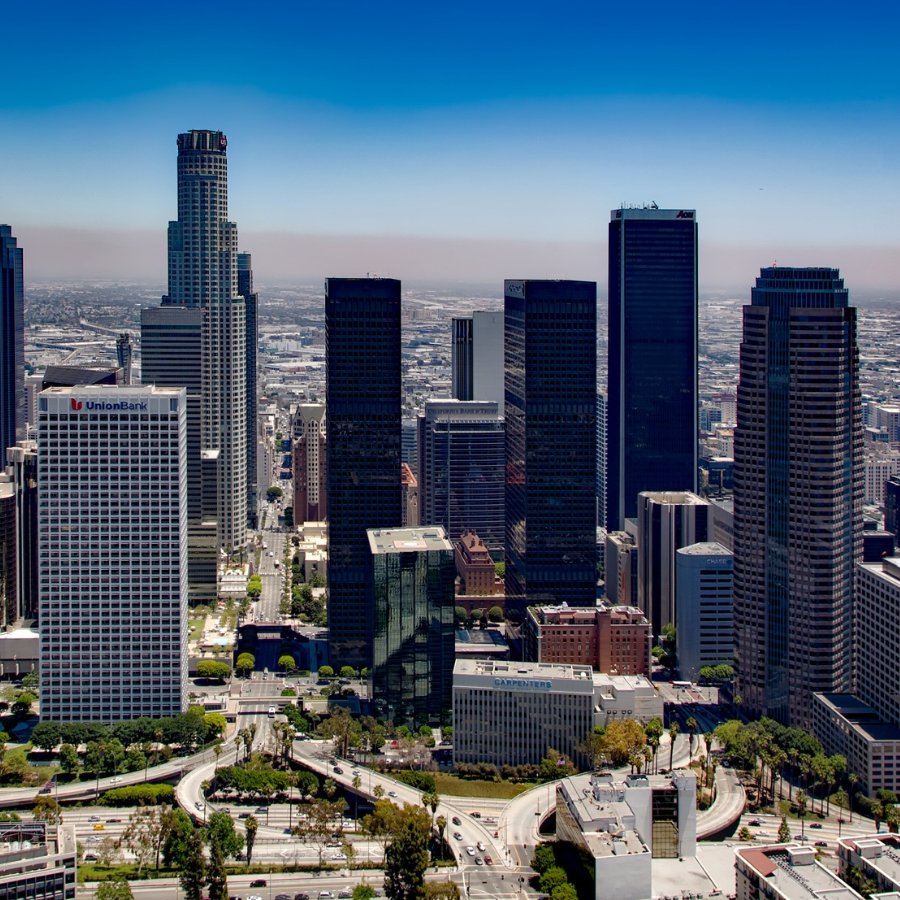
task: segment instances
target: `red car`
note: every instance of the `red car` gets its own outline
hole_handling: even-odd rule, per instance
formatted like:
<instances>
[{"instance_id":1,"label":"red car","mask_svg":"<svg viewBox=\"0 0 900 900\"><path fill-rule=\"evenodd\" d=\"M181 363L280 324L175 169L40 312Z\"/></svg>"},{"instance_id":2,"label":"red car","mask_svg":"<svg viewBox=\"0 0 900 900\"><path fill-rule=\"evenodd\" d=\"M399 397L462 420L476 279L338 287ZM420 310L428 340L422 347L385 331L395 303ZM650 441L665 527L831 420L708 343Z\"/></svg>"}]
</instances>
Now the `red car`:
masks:
<instances>
[{"instance_id":1,"label":"red car","mask_svg":"<svg viewBox=\"0 0 900 900\"><path fill-rule=\"evenodd\" d=\"M491 856L485 854L484 859L485 864L489 866L493 865L493 861Z\"/></svg>"}]
</instances>

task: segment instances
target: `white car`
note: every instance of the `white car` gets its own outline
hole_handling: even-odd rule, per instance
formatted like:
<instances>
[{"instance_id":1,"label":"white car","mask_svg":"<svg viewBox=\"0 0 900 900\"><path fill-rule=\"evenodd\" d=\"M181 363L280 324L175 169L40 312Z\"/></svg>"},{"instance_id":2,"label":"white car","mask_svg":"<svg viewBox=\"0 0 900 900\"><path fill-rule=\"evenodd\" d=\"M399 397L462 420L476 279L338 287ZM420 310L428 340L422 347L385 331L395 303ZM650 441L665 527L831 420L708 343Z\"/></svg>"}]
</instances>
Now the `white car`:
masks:
<instances>
[{"instance_id":1,"label":"white car","mask_svg":"<svg viewBox=\"0 0 900 900\"><path fill-rule=\"evenodd\" d=\"M388 796L392 798L396 798L397 797L397 793L394 791L389 791L388 794Z\"/></svg>"},{"instance_id":2,"label":"white car","mask_svg":"<svg viewBox=\"0 0 900 900\"><path fill-rule=\"evenodd\" d=\"M478 841L476 845L478 850L479 851L484 852L485 850L485 846L482 841Z\"/></svg>"},{"instance_id":3,"label":"white car","mask_svg":"<svg viewBox=\"0 0 900 900\"><path fill-rule=\"evenodd\" d=\"M123 780L120 776L116 776L111 779L111 783L115 784L119 783Z\"/></svg>"},{"instance_id":4,"label":"white car","mask_svg":"<svg viewBox=\"0 0 900 900\"><path fill-rule=\"evenodd\" d=\"M337 852L331 855L331 859L337 861L343 861L347 859L347 855L342 852Z\"/></svg>"},{"instance_id":5,"label":"white car","mask_svg":"<svg viewBox=\"0 0 900 900\"><path fill-rule=\"evenodd\" d=\"M196 801L198 802L195 802L195 807L198 811L202 811L204 808L204 803L200 801Z\"/></svg>"},{"instance_id":6,"label":"white car","mask_svg":"<svg viewBox=\"0 0 900 900\"><path fill-rule=\"evenodd\" d=\"M467 846L466 849L467 854L474 857L476 852L474 847L472 846Z\"/></svg>"}]
</instances>

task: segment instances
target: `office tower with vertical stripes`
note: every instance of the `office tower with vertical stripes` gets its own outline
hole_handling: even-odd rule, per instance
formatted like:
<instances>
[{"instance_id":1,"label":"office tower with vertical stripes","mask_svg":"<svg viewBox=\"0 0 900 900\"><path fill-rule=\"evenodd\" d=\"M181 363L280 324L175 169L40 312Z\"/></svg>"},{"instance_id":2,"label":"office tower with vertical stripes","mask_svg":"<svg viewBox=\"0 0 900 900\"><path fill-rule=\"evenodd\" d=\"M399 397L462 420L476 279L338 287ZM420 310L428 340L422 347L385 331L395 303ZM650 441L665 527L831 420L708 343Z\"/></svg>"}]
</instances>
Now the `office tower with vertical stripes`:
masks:
<instances>
[{"instance_id":1,"label":"office tower with vertical stripes","mask_svg":"<svg viewBox=\"0 0 900 900\"><path fill-rule=\"evenodd\" d=\"M734 509L734 591L736 687L746 711L806 730L812 726L813 693L845 692L851 688L853 665L853 578L862 548L863 441L855 308L849 305L847 290L837 269L774 267L762 269L751 294L751 304L744 307L735 438Z\"/></svg>"},{"instance_id":2,"label":"office tower with vertical stripes","mask_svg":"<svg viewBox=\"0 0 900 900\"><path fill-rule=\"evenodd\" d=\"M329 651L331 660L337 665L372 666L372 640L370 610L372 591L368 582L369 550L367 528L401 528L401 286L399 280L383 278L329 278L326 283L326 350L327 490L329 525L328 593L329 597Z\"/></svg>"}]
</instances>

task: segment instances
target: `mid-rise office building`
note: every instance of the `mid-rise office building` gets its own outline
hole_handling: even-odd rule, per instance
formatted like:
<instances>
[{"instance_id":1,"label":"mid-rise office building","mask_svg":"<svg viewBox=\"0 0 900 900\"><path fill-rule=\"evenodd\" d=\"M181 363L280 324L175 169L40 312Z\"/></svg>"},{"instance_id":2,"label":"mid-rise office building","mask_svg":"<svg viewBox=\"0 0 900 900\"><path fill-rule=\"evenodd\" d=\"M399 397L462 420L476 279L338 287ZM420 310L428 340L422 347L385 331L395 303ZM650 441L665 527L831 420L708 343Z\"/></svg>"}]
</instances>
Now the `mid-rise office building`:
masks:
<instances>
[{"instance_id":1,"label":"mid-rise office building","mask_svg":"<svg viewBox=\"0 0 900 900\"><path fill-rule=\"evenodd\" d=\"M654 895L652 884L652 859L683 859L696 856L696 778L693 773L679 770L663 776L629 775L620 781L607 772L586 773L556 782L556 818L558 838L578 846L592 858L596 900L646 900Z\"/></svg>"},{"instance_id":2,"label":"mid-rise office building","mask_svg":"<svg viewBox=\"0 0 900 900\"><path fill-rule=\"evenodd\" d=\"M673 491L644 491L638 497L638 524L637 528L638 562L638 605L650 621L655 636L661 635L663 627L676 622L676 553L680 548L709 540L709 504L694 493Z\"/></svg>"},{"instance_id":3,"label":"mid-rise office building","mask_svg":"<svg viewBox=\"0 0 900 900\"><path fill-rule=\"evenodd\" d=\"M307 521L324 521L327 517L327 477L325 404L299 404L293 414L293 450L292 457L294 522L299 523Z\"/></svg>"},{"instance_id":4,"label":"mid-rise office building","mask_svg":"<svg viewBox=\"0 0 900 900\"><path fill-rule=\"evenodd\" d=\"M402 462L400 479L401 493L402 527L406 528L420 525L420 502L418 481L408 464Z\"/></svg>"},{"instance_id":5,"label":"mid-rise office building","mask_svg":"<svg viewBox=\"0 0 900 900\"><path fill-rule=\"evenodd\" d=\"M16 489L10 475L5 472L0 472L0 629L4 629L12 625L18 618L18 573Z\"/></svg>"},{"instance_id":6,"label":"mid-rise office building","mask_svg":"<svg viewBox=\"0 0 900 900\"><path fill-rule=\"evenodd\" d=\"M467 530L476 532L491 552L501 557L504 541L505 451L505 424L494 401L427 400L424 415L419 416L418 448L419 452L418 480L422 524L442 526L451 541L455 541Z\"/></svg>"},{"instance_id":7,"label":"mid-rise office building","mask_svg":"<svg viewBox=\"0 0 900 900\"><path fill-rule=\"evenodd\" d=\"M587 763L586 757L578 746L596 726L605 727L610 721L632 718L642 723L663 715L663 703L653 684L644 676L616 676L593 672L590 666L579 665L468 659L457 659L453 672L453 726L455 763L487 763L499 766L541 762L550 747L568 756L578 764Z\"/></svg>"},{"instance_id":8,"label":"mid-rise office building","mask_svg":"<svg viewBox=\"0 0 900 900\"><path fill-rule=\"evenodd\" d=\"M92 721L112 722L147 716L154 718L178 714L185 708L187 680L187 570L186 426L185 389L144 387L52 388L39 395L38 445L41 671L41 710L43 718L63 722Z\"/></svg>"},{"instance_id":9,"label":"mid-rise office building","mask_svg":"<svg viewBox=\"0 0 900 900\"><path fill-rule=\"evenodd\" d=\"M25 438L26 408L24 357L24 284L23 251L18 245L9 225L0 225L0 453Z\"/></svg>"},{"instance_id":10,"label":"mid-rise office building","mask_svg":"<svg viewBox=\"0 0 900 900\"><path fill-rule=\"evenodd\" d=\"M608 446L608 394L602 391L597 393L596 430L597 435L596 452L596 480L597 520L598 526L605 527L606 519L607 450Z\"/></svg>"},{"instance_id":11,"label":"mid-rise office building","mask_svg":"<svg viewBox=\"0 0 900 900\"><path fill-rule=\"evenodd\" d=\"M748 306L744 306L735 443L734 519L734 591L736 687L749 714L768 716L793 727L811 729L813 693L847 692L851 684L854 645L852 627L854 566L862 551L863 454L855 309L848 304L848 293L837 269L774 267L762 269Z\"/></svg>"},{"instance_id":12,"label":"mid-rise office building","mask_svg":"<svg viewBox=\"0 0 900 900\"><path fill-rule=\"evenodd\" d=\"M638 545L633 533L626 531L613 531L606 534L604 558L606 600L613 605L638 606Z\"/></svg>"},{"instance_id":13,"label":"mid-rise office building","mask_svg":"<svg viewBox=\"0 0 900 900\"><path fill-rule=\"evenodd\" d=\"M131 334L126 332L119 334L116 340L116 351L118 367L122 369L123 379L122 383L126 385L132 384L133 376L134 347Z\"/></svg>"},{"instance_id":14,"label":"mid-rise office building","mask_svg":"<svg viewBox=\"0 0 900 900\"><path fill-rule=\"evenodd\" d=\"M5 822L0 825L0 900L18 900L23 897L32 900L75 900L78 893L77 869L79 854L74 827L70 825L51 826L42 821L26 822ZM86 860L96 860L96 855L89 851L84 855Z\"/></svg>"},{"instance_id":15,"label":"mid-rise office building","mask_svg":"<svg viewBox=\"0 0 900 900\"><path fill-rule=\"evenodd\" d=\"M716 542L702 542L678 549L676 553L676 613L677 651L680 674L683 679L697 682L700 667L723 664L732 665L734 652L732 595L733 585L733 553Z\"/></svg>"},{"instance_id":16,"label":"mid-rise office building","mask_svg":"<svg viewBox=\"0 0 900 900\"><path fill-rule=\"evenodd\" d=\"M508 612L524 621L524 607L537 603L560 603L594 606L596 598L596 505L595 501L596 389L596 284L592 282L536 280L505 281L506 446L505 541L505 584Z\"/></svg>"},{"instance_id":17,"label":"mid-rise office building","mask_svg":"<svg viewBox=\"0 0 900 900\"><path fill-rule=\"evenodd\" d=\"M456 570L460 580L460 593L469 596L491 596L502 591L502 583L496 578L496 566L487 547L475 532L463 532L458 541L454 542Z\"/></svg>"},{"instance_id":18,"label":"mid-rise office building","mask_svg":"<svg viewBox=\"0 0 900 900\"><path fill-rule=\"evenodd\" d=\"M62 364L47 366L43 375L41 390L53 387L99 385L121 386L125 384L124 370L118 366L80 365L67 365Z\"/></svg>"},{"instance_id":19,"label":"mid-rise office building","mask_svg":"<svg viewBox=\"0 0 900 900\"><path fill-rule=\"evenodd\" d=\"M369 557L368 528L398 529L402 524L401 492L399 483L401 446L401 286L398 280L377 278L329 278L326 284L327 440L327 490L329 513L329 646L331 659L338 665L371 666L372 636L368 629L370 603L366 586Z\"/></svg>"},{"instance_id":20,"label":"mid-rise office building","mask_svg":"<svg viewBox=\"0 0 900 900\"><path fill-rule=\"evenodd\" d=\"M894 833L878 833L869 835L839 838L837 845L838 871L841 877L849 884L857 883L861 888L864 882L871 882L874 888L869 896L878 900L897 897L900 892L900 837Z\"/></svg>"},{"instance_id":21,"label":"mid-rise office building","mask_svg":"<svg viewBox=\"0 0 900 900\"><path fill-rule=\"evenodd\" d=\"M372 695L378 717L412 726L434 725L449 724L455 641L454 593L455 571L452 546L441 528L368 529L372 598L369 616L372 639Z\"/></svg>"},{"instance_id":22,"label":"mid-rise office building","mask_svg":"<svg viewBox=\"0 0 900 900\"><path fill-rule=\"evenodd\" d=\"M881 507L885 506L885 485L894 477L900 474L900 452L887 449L886 445L878 445L881 449L877 451L869 450L865 451L864 474L864 503Z\"/></svg>"},{"instance_id":23,"label":"mid-rise office building","mask_svg":"<svg viewBox=\"0 0 900 900\"><path fill-rule=\"evenodd\" d=\"M608 530L623 530L625 519L637 516L637 496L643 491L698 491L698 337L697 224L695 210L625 208L612 211L609 232L608 446L606 522Z\"/></svg>"},{"instance_id":24,"label":"mid-rise office building","mask_svg":"<svg viewBox=\"0 0 900 900\"><path fill-rule=\"evenodd\" d=\"M600 605L594 609L572 608L564 605L528 607L526 623L528 637L527 644L529 658L537 662L586 665L598 672L616 675L639 675L650 676L652 639L649 622L637 607Z\"/></svg>"},{"instance_id":25,"label":"mid-rise office building","mask_svg":"<svg viewBox=\"0 0 900 900\"><path fill-rule=\"evenodd\" d=\"M413 475L418 479L418 418L403 418L401 426L401 458L402 462L408 465Z\"/></svg>"},{"instance_id":26,"label":"mid-rise office building","mask_svg":"<svg viewBox=\"0 0 900 900\"><path fill-rule=\"evenodd\" d=\"M472 329L473 323L471 317L452 317L451 322L451 388L453 397L460 401L471 401L473 397L473 368Z\"/></svg>"},{"instance_id":27,"label":"mid-rise office building","mask_svg":"<svg viewBox=\"0 0 900 900\"><path fill-rule=\"evenodd\" d=\"M19 441L16 446L7 449L7 472L14 487L16 498L16 559L17 617L34 620L38 617L38 485L37 444L33 441Z\"/></svg>"},{"instance_id":28,"label":"mid-rise office building","mask_svg":"<svg viewBox=\"0 0 900 900\"><path fill-rule=\"evenodd\" d=\"M790 843L765 846L741 847L735 850L736 890L736 900L760 900L761 896L773 900L808 900L812 897L827 897L831 900L862 900L862 896L854 890L833 871L818 861L816 848L810 846Z\"/></svg>"}]
</instances>

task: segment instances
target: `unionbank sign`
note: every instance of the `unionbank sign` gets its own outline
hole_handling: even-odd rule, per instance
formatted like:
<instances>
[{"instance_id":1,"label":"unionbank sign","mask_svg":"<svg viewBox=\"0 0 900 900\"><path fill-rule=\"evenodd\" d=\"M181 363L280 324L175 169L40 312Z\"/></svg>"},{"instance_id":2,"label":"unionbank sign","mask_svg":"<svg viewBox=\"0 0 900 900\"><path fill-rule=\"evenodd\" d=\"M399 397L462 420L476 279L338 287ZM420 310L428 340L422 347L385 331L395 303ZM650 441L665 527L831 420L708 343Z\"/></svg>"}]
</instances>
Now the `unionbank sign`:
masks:
<instances>
[{"instance_id":1,"label":"unionbank sign","mask_svg":"<svg viewBox=\"0 0 900 900\"><path fill-rule=\"evenodd\" d=\"M548 691L552 689L552 681L548 680L501 678L498 677L494 679L494 686L499 688L514 689L537 690Z\"/></svg>"},{"instance_id":2,"label":"unionbank sign","mask_svg":"<svg viewBox=\"0 0 900 900\"><path fill-rule=\"evenodd\" d=\"M89 411L146 411L148 408L146 401L138 402L128 402L124 401L110 402L88 400L83 402L72 398L70 402L72 411L81 411L83 408Z\"/></svg>"}]
</instances>

